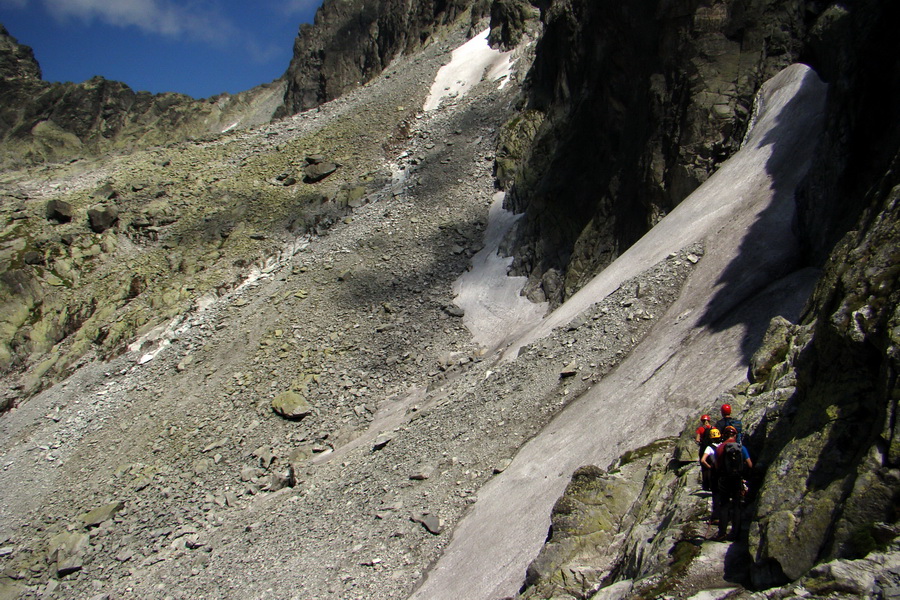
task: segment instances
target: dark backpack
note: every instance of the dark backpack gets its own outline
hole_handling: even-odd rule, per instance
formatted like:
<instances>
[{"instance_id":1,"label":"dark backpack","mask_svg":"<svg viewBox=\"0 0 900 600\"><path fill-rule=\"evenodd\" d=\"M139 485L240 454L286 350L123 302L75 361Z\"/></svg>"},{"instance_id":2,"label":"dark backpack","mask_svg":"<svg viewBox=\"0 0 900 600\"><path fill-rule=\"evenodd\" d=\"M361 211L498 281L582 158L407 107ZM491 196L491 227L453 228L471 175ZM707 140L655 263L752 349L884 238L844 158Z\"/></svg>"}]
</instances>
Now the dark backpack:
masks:
<instances>
[{"instance_id":1,"label":"dark backpack","mask_svg":"<svg viewBox=\"0 0 900 600\"><path fill-rule=\"evenodd\" d=\"M736 439L738 443L742 443L742 422L740 419L736 419L729 417L727 417L722 419L717 423L717 427L723 432L723 436L725 435L724 432L725 427L730 426L734 427L737 432Z\"/></svg>"},{"instance_id":2,"label":"dark backpack","mask_svg":"<svg viewBox=\"0 0 900 600\"><path fill-rule=\"evenodd\" d=\"M741 476L743 469L744 461L742 447L739 442L729 442L724 444L721 457L721 474L730 478L737 478Z\"/></svg>"},{"instance_id":3,"label":"dark backpack","mask_svg":"<svg viewBox=\"0 0 900 600\"><path fill-rule=\"evenodd\" d=\"M711 445L712 439L710 433L713 428L712 426L706 426L700 440L700 446L701 452L706 448Z\"/></svg>"}]
</instances>

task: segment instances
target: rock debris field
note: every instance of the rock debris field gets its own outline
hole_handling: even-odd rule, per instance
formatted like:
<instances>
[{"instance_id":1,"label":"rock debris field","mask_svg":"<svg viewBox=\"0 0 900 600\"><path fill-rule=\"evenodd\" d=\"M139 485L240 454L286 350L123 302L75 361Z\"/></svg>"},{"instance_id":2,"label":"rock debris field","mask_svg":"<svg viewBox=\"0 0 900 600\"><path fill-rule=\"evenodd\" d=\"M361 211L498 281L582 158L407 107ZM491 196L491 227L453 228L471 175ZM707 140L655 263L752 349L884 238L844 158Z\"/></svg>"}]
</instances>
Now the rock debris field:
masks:
<instances>
[{"instance_id":1,"label":"rock debris field","mask_svg":"<svg viewBox=\"0 0 900 600\"><path fill-rule=\"evenodd\" d=\"M484 81L410 122L406 137L367 160L393 176L326 232L284 241L281 252L243 272L244 282L174 322L167 336L151 339L109 362L89 361L66 380L28 400L0 418L0 598L96 598L404 598L412 592L486 482L505 469L518 448L573 399L603 377L634 347L675 299L685 278L704 255L700 244L679 250L548 336L521 349L516 361L499 361L499 349L475 344L451 288L481 249L494 190L492 174L495 135L512 110L517 86ZM380 79L310 115L196 145L226 145L234 169L248 153L269 152L318 124L367 107L372 115L415 100L421 106L443 54L436 47L426 56L403 60ZM58 175L66 186L93 185L130 164L127 156L74 173L61 167ZM20 188L43 198L51 197L47 180L19 180ZM293 419L282 418L272 409L275 398L288 401Z\"/></svg>"}]
</instances>

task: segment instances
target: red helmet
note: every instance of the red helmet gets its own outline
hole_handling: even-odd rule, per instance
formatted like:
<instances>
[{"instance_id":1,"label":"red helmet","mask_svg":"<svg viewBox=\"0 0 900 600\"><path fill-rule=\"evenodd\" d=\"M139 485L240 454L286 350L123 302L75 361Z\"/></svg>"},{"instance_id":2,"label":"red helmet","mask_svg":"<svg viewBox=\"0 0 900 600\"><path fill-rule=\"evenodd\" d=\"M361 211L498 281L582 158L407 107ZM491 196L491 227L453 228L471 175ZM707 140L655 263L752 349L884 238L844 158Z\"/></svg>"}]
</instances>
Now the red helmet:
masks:
<instances>
[{"instance_id":1,"label":"red helmet","mask_svg":"<svg viewBox=\"0 0 900 600\"><path fill-rule=\"evenodd\" d=\"M721 413L723 417L727 417L730 416L732 409L730 405L726 403L721 406Z\"/></svg>"},{"instance_id":2,"label":"red helmet","mask_svg":"<svg viewBox=\"0 0 900 600\"><path fill-rule=\"evenodd\" d=\"M709 415L705 414L701 416L701 422L706 421L710 421L711 419Z\"/></svg>"}]
</instances>

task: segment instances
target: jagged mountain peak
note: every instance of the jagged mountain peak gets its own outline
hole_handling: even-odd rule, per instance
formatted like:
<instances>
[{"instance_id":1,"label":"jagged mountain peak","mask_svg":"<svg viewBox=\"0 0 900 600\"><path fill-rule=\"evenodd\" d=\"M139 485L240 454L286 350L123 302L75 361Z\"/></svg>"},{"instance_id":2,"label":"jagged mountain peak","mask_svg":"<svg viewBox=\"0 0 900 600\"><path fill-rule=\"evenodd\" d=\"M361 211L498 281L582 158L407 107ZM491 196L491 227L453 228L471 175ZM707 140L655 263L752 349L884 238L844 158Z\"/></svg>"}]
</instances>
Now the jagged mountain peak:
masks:
<instances>
[{"instance_id":1,"label":"jagged mountain peak","mask_svg":"<svg viewBox=\"0 0 900 600\"><path fill-rule=\"evenodd\" d=\"M25 80L32 81L42 79L41 70L30 47L22 45L0 24L0 77L7 86L14 80Z\"/></svg>"}]
</instances>

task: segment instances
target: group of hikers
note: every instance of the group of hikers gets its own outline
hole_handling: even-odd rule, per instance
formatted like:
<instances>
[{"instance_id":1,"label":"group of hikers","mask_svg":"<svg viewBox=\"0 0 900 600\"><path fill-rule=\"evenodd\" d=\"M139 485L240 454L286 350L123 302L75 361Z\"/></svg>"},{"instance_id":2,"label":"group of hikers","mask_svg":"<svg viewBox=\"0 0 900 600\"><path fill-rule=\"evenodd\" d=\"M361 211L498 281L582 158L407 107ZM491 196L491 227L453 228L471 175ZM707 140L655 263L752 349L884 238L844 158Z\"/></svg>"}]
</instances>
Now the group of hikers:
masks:
<instances>
[{"instance_id":1,"label":"group of hikers","mask_svg":"<svg viewBox=\"0 0 900 600\"><path fill-rule=\"evenodd\" d=\"M722 417L713 427L709 414L701 416L701 425L697 428L695 439L699 446L702 489L712 493L712 511L710 523L718 525L718 532L714 540L737 539L741 528L742 500L746 490L744 476L753 466L748 452L743 444L742 422L731 416L732 409L729 404L723 404L720 409ZM727 531L731 523L731 532Z\"/></svg>"}]
</instances>

